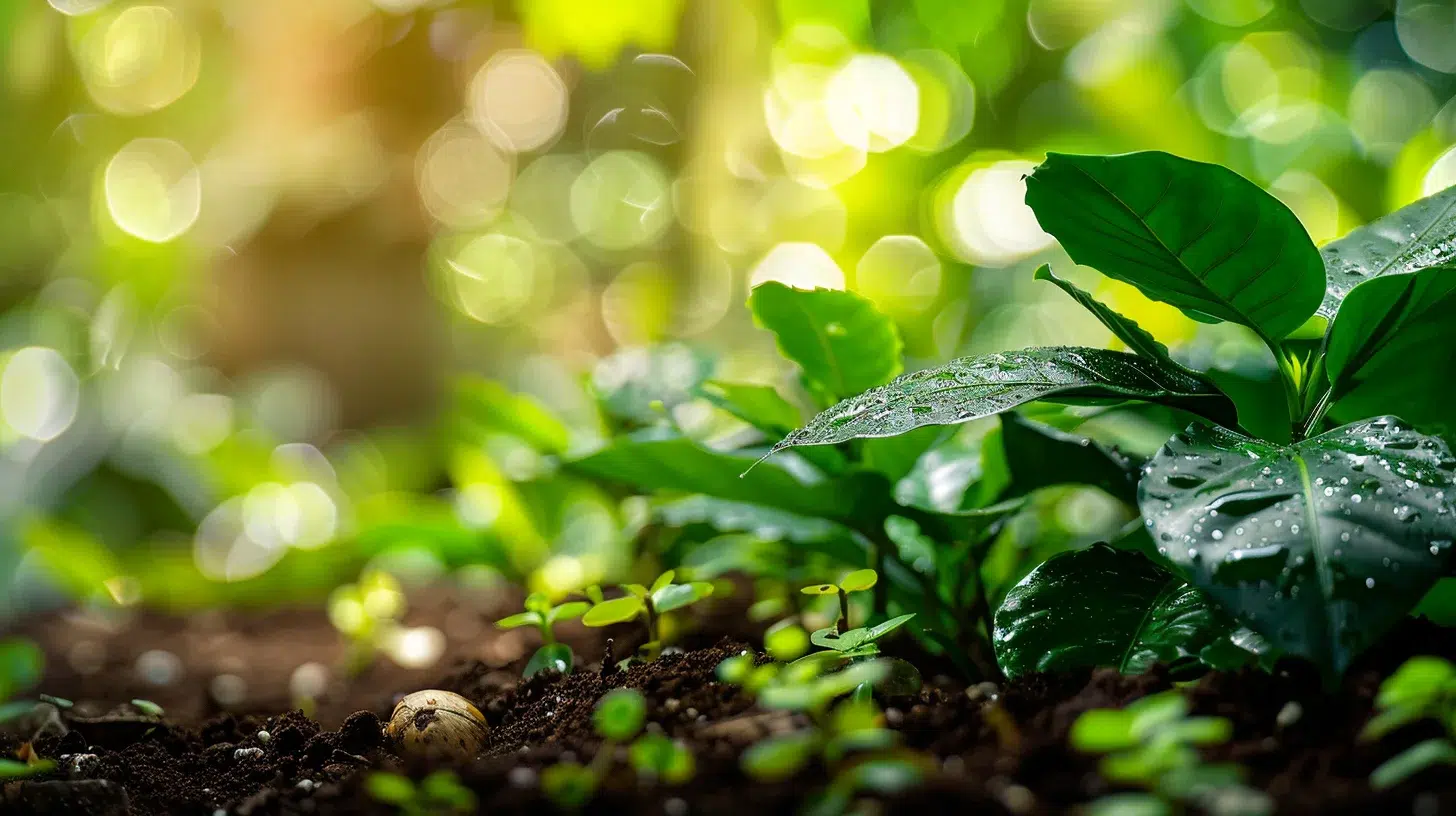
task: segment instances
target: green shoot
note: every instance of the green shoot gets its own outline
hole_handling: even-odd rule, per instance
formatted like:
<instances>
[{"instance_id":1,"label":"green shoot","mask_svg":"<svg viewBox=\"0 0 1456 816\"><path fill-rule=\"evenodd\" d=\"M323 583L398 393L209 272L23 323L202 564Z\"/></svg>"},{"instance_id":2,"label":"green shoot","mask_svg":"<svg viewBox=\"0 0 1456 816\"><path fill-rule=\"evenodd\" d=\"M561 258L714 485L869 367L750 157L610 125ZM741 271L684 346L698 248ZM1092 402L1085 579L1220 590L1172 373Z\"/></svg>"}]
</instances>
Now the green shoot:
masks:
<instances>
[{"instance_id":1,"label":"green shoot","mask_svg":"<svg viewBox=\"0 0 1456 816\"><path fill-rule=\"evenodd\" d=\"M1374 705L1380 711L1366 725L1361 734L1362 740L1375 740L1403 726L1432 718L1445 725L1447 736L1430 738L1414 745L1379 766L1370 776L1371 786L1378 790L1391 787L1426 769L1440 765L1456 765L1456 671L1451 662L1435 656L1418 656L1410 659L1382 683Z\"/></svg>"},{"instance_id":2,"label":"green shoot","mask_svg":"<svg viewBox=\"0 0 1456 816\"><path fill-rule=\"evenodd\" d=\"M633 768L644 780L676 785L688 781L695 771L695 760L687 747L660 734L639 735L644 727L647 710L645 698L636 689L618 688L603 694L593 713L594 728L604 741L589 765L565 761L546 769L542 776L542 788L548 798L559 806L568 809L579 808L591 799L609 770L618 746L631 742L628 753Z\"/></svg>"},{"instance_id":3,"label":"green shoot","mask_svg":"<svg viewBox=\"0 0 1456 816\"><path fill-rule=\"evenodd\" d=\"M842 634L849 625L850 614L848 597L850 593L869 590L875 586L878 581L878 573L872 569L862 569L850 573L838 584L819 584L802 587L801 592L808 595L837 595L839 604L839 614L834 626L835 630Z\"/></svg>"},{"instance_id":4,"label":"green shoot","mask_svg":"<svg viewBox=\"0 0 1456 816\"><path fill-rule=\"evenodd\" d=\"M543 645L535 652L525 668L523 676L528 678L545 669L552 669L564 674L570 673L574 664L574 656L570 648L556 639L553 629L554 623L580 618L592 605L584 601L569 602L554 606L544 594L533 593L525 599L525 611L496 621L496 626L505 629L534 625L539 631Z\"/></svg>"},{"instance_id":5,"label":"green shoot","mask_svg":"<svg viewBox=\"0 0 1456 816\"><path fill-rule=\"evenodd\" d=\"M599 627L631 621L640 617L644 619L648 637L643 649L650 656L655 657L661 650L659 619L662 614L685 607L713 594L713 585L708 582L673 583L675 571L669 570L658 577L649 588L638 584L625 584L620 587L626 594L620 598L598 601L581 618L586 626Z\"/></svg>"}]
</instances>

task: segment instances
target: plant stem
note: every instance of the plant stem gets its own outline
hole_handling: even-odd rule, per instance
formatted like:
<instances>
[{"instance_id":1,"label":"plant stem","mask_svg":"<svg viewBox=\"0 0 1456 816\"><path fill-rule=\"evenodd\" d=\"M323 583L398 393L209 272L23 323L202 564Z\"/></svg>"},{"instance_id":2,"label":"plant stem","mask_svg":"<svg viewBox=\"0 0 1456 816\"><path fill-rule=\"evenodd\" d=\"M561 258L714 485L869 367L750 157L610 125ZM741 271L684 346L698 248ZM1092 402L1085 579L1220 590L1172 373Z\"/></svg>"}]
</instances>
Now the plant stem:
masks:
<instances>
[{"instance_id":1,"label":"plant stem","mask_svg":"<svg viewBox=\"0 0 1456 816\"><path fill-rule=\"evenodd\" d=\"M1333 388L1327 388L1321 394L1311 410L1299 427L1296 437L1296 441L1307 437L1315 431L1332 405Z\"/></svg>"},{"instance_id":2,"label":"plant stem","mask_svg":"<svg viewBox=\"0 0 1456 816\"><path fill-rule=\"evenodd\" d=\"M1288 414L1292 421L1303 415L1301 389L1297 381L1292 363L1283 349L1276 349L1275 354L1276 360L1280 373L1285 395Z\"/></svg>"},{"instance_id":3,"label":"plant stem","mask_svg":"<svg viewBox=\"0 0 1456 816\"><path fill-rule=\"evenodd\" d=\"M840 613L835 625L837 635L843 635L848 627L849 608L848 595L843 588L837 588Z\"/></svg>"}]
</instances>

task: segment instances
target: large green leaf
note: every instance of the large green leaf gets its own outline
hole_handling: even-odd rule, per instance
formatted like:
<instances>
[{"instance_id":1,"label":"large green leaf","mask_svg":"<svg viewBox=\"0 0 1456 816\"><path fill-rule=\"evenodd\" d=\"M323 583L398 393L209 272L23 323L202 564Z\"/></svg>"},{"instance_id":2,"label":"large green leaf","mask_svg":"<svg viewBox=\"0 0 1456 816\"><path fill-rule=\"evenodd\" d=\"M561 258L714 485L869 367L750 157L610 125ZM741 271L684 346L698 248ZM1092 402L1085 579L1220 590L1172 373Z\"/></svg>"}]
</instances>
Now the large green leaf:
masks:
<instances>
[{"instance_id":1,"label":"large green leaf","mask_svg":"<svg viewBox=\"0 0 1456 816\"><path fill-rule=\"evenodd\" d=\"M770 434L781 434L798 427L802 419L798 410L769 385L743 384L712 380L702 383L697 389L697 393L712 404L754 427Z\"/></svg>"},{"instance_id":2,"label":"large green leaf","mask_svg":"<svg viewBox=\"0 0 1456 816\"><path fill-rule=\"evenodd\" d=\"M710 450L689 439L656 428L616 438L610 445L584 457L564 462L566 468L599 479L628 485L645 492L664 491L699 493L724 499L779 508L799 515L843 518L852 515L857 501L852 492L839 489L802 461L769 462L744 474L754 461L751 455Z\"/></svg>"},{"instance_id":3,"label":"large green leaf","mask_svg":"<svg viewBox=\"0 0 1456 816\"><path fill-rule=\"evenodd\" d=\"M1281 651L1309 657L1332 675L1407 613L1444 573L1456 532L1452 473L1456 463L1443 441L1418 433L1391 416L1357 422L1285 447L1199 424L1174 437L1152 460L1139 487L1142 514L1161 550L1196 585Z\"/></svg>"},{"instance_id":4,"label":"large green leaf","mask_svg":"<svg viewBox=\"0 0 1456 816\"><path fill-rule=\"evenodd\" d=\"M1065 484L1084 484L1094 486L1130 504L1135 503L1138 466L1126 456L1082 436L1066 432L1046 424L1027 419L1014 412L1001 414L1003 442L1011 475L1010 495L1019 496L1046 487Z\"/></svg>"},{"instance_id":5,"label":"large green leaf","mask_svg":"<svg viewBox=\"0 0 1456 816\"><path fill-rule=\"evenodd\" d=\"M1433 388L1431 383L1449 383L1456 379L1456 267L1434 267L1411 274L1396 275L1368 280L1350 291L1329 331L1325 363L1340 416L1368 416L1396 405L1404 418L1426 429L1456 430L1456 402L1444 388Z\"/></svg>"},{"instance_id":6,"label":"large green leaf","mask_svg":"<svg viewBox=\"0 0 1456 816\"><path fill-rule=\"evenodd\" d=\"M868 543L847 527L827 519L802 516L775 508L701 495L695 495L662 503L655 508L655 516L663 523L676 529L703 523L721 532L745 532L765 541L785 541L804 551L821 552L848 563L863 563Z\"/></svg>"},{"instance_id":7,"label":"large green leaf","mask_svg":"<svg viewBox=\"0 0 1456 816\"><path fill-rule=\"evenodd\" d=\"M1294 214L1283 203L1231 170L1156 151L1114 156L1051 155L1026 179L1026 200L1043 228L1057 238L1073 260L1136 286L1149 297L1175 305L1196 319L1224 320L1249 326L1271 341L1281 339L1305 322L1319 306L1325 289L1323 266L1319 253Z\"/></svg>"},{"instance_id":8,"label":"large green leaf","mask_svg":"<svg viewBox=\"0 0 1456 816\"><path fill-rule=\"evenodd\" d=\"M1053 347L959 359L935 368L915 372L833 406L774 446L774 452L794 446L832 444L854 439L893 436L926 426L957 424L996 414L1034 400L1080 401L1104 399L1137 399L1171 404L1231 424L1234 414L1232 403L1207 382L1129 353L1078 347Z\"/></svg>"},{"instance_id":9,"label":"large green leaf","mask_svg":"<svg viewBox=\"0 0 1456 816\"><path fill-rule=\"evenodd\" d=\"M1057 671L1089 666L1109 666L1128 673L1138 673L1157 663L1197 656L1202 649L1229 636L1236 627L1193 586L1139 554L1098 544L1088 549L1054 555L1022 579L1007 594L995 615L993 641L999 666L1011 678L1031 671Z\"/></svg>"},{"instance_id":10,"label":"large green leaf","mask_svg":"<svg viewBox=\"0 0 1456 816\"><path fill-rule=\"evenodd\" d=\"M877 311L869 301L849 291L816 289L811 291L796 289L771 281L756 287L749 296L749 306L759 323L775 334L780 352L801 366L808 378L834 397L844 397L884 384L902 371L901 340L893 321Z\"/></svg>"},{"instance_id":11,"label":"large green leaf","mask_svg":"<svg viewBox=\"0 0 1456 816\"><path fill-rule=\"evenodd\" d=\"M1450 263L1456 256L1456 185L1432 196L1425 198L1353 231L1344 237L1325 245L1320 251L1327 274L1327 292L1318 313L1332 319L1341 308L1341 303L1356 286L1369 279L1386 275L1410 273L1435 265Z\"/></svg>"}]
</instances>

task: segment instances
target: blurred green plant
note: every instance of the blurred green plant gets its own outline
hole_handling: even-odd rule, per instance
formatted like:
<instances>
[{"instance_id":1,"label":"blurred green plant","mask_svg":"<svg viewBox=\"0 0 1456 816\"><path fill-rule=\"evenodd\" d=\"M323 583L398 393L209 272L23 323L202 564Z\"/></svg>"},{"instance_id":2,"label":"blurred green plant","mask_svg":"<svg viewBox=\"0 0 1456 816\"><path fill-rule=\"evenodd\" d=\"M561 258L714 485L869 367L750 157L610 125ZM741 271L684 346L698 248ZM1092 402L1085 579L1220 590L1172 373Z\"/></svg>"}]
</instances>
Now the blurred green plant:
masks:
<instances>
[{"instance_id":1,"label":"blurred green plant","mask_svg":"<svg viewBox=\"0 0 1456 816\"><path fill-rule=\"evenodd\" d=\"M542 789L546 796L561 808L578 809L590 801L610 768L618 746L630 744L628 750L629 761L641 780L648 784L680 785L691 779L696 767L694 758L687 746L660 733L641 734L647 713L646 700L638 690L627 688L618 688L607 692L599 700L593 713L594 728L603 741L590 763L560 762L545 769L542 774Z\"/></svg>"},{"instance_id":2,"label":"blurred green plant","mask_svg":"<svg viewBox=\"0 0 1456 816\"><path fill-rule=\"evenodd\" d=\"M1398 729L1423 720L1435 720L1445 728L1445 736L1428 738L1410 746L1382 764L1371 774L1370 783L1377 791L1390 788L1427 769L1444 765L1456 765L1456 684L1456 667L1448 660L1433 656L1418 656L1410 659L1383 682L1375 701L1378 713L1367 722L1360 735L1361 740L1377 740Z\"/></svg>"},{"instance_id":3,"label":"blurred green plant","mask_svg":"<svg viewBox=\"0 0 1456 816\"><path fill-rule=\"evenodd\" d=\"M402 774L378 771L370 772L365 779L365 788L371 798L383 804L393 805L402 816L447 816L475 812L477 801L474 792L462 785L454 772L447 770L433 771L417 783Z\"/></svg>"}]
</instances>

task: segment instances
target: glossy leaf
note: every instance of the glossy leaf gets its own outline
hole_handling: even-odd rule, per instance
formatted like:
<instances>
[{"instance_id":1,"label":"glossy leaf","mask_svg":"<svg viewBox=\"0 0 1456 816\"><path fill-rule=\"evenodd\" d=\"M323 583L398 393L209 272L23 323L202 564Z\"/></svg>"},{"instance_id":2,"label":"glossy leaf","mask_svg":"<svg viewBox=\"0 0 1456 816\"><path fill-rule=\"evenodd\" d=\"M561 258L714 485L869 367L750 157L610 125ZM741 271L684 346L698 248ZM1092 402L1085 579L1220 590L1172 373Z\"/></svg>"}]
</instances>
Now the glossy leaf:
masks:
<instances>
[{"instance_id":1,"label":"glossy leaf","mask_svg":"<svg viewBox=\"0 0 1456 816\"><path fill-rule=\"evenodd\" d=\"M1452 511L1454 459L1443 441L1418 433L1391 416L1348 425L1289 446L1275 445L1199 424L1174 437L1152 460L1139 488L1142 514L1160 547L1190 581L1282 651L1307 657L1333 675L1393 624L1402 618L1446 570L1456 529Z\"/></svg>"},{"instance_id":2,"label":"glossy leaf","mask_svg":"<svg viewBox=\"0 0 1456 816\"><path fill-rule=\"evenodd\" d=\"M1229 634L1234 627L1196 588L1136 553L1097 544L1088 549L1060 554L1039 565L1009 591L995 615L993 642L999 666L1011 678L1030 672L1058 671L1090 666L1108 666L1127 673L1139 673L1155 664L1198 655L1202 648Z\"/></svg>"},{"instance_id":3,"label":"glossy leaf","mask_svg":"<svg viewBox=\"0 0 1456 816\"><path fill-rule=\"evenodd\" d=\"M543 621L541 615L536 612L521 612L499 620L495 624L498 628L509 629L525 626L539 626Z\"/></svg>"},{"instance_id":4,"label":"glossy leaf","mask_svg":"<svg viewBox=\"0 0 1456 816\"><path fill-rule=\"evenodd\" d=\"M1113 156L1051 155L1026 178L1026 200L1044 230L1056 237L1073 260L1131 284L1151 298L1174 305L1196 319L1229 321L1248 326L1270 340L1280 340L1304 323L1319 306L1326 290L1321 257L1295 215L1279 200L1227 168L1188 160L1159 151Z\"/></svg>"},{"instance_id":5,"label":"glossy leaf","mask_svg":"<svg viewBox=\"0 0 1456 816\"><path fill-rule=\"evenodd\" d=\"M649 593L655 593L664 588L670 585L675 577L675 570L667 570L656 578L649 589Z\"/></svg>"},{"instance_id":6,"label":"glossy leaf","mask_svg":"<svg viewBox=\"0 0 1456 816\"><path fill-rule=\"evenodd\" d=\"M703 599L711 595L713 591L713 584L706 582L691 582L693 583L672 585L660 589L653 593L653 603L658 612L666 612L681 608Z\"/></svg>"},{"instance_id":7,"label":"glossy leaf","mask_svg":"<svg viewBox=\"0 0 1456 816\"><path fill-rule=\"evenodd\" d=\"M902 371L900 336L893 321L877 311L871 302L851 292L840 290L798 290L773 281L756 287L750 295L748 305L759 323L774 333L781 353L801 367L808 378L836 398L852 395L887 382Z\"/></svg>"},{"instance_id":8,"label":"glossy leaf","mask_svg":"<svg viewBox=\"0 0 1456 816\"><path fill-rule=\"evenodd\" d=\"M1056 276L1049 265L1042 265L1034 274L1035 279L1049 281L1060 288L1090 312L1119 340L1131 351L1148 359L1181 369L1191 375L1196 374L1173 361L1166 346L1141 327L1132 319L1124 316L1097 300L1089 293L1066 280Z\"/></svg>"},{"instance_id":9,"label":"glossy leaf","mask_svg":"<svg viewBox=\"0 0 1456 816\"><path fill-rule=\"evenodd\" d=\"M1456 267L1435 267L1412 273L1367 280L1349 292L1328 334L1325 362L1337 411L1343 416L1364 417L1398 405L1402 418L1428 430L1456 430L1456 403L1445 389L1431 387L1431 383L1456 381ZM1419 360L1420 376L1412 376L1412 365Z\"/></svg>"},{"instance_id":10,"label":"glossy leaf","mask_svg":"<svg viewBox=\"0 0 1456 816\"><path fill-rule=\"evenodd\" d=\"M859 438L892 436L930 425L952 425L1000 413L1034 400L1077 401L1104 399L1130 399L1166 403L1232 424L1234 415L1232 403L1208 383L1129 353L1078 347L1053 347L959 359L935 368L915 372L833 406L774 446L773 452L796 446L832 444Z\"/></svg>"},{"instance_id":11,"label":"glossy leaf","mask_svg":"<svg viewBox=\"0 0 1456 816\"><path fill-rule=\"evenodd\" d=\"M839 586L846 592L855 592L864 591L874 587L878 580L878 575L874 569L862 569L851 572L840 581Z\"/></svg>"},{"instance_id":12,"label":"glossy leaf","mask_svg":"<svg viewBox=\"0 0 1456 816\"><path fill-rule=\"evenodd\" d=\"M582 620L583 624L593 627L599 627L632 620L645 609L642 598L632 595L604 601L595 605L584 614Z\"/></svg>"},{"instance_id":13,"label":"glossy leaf","mask_svg":"<svg viewBox=\"0 0 1456 816\"><path fill-rule=\"evenodd\" d=\"M733 383L713 380L700 385L697 392L708 402L767 434L781 435L799 426L802 421L801 413L771 386Z\"/></svg>"},{"instance_id":14,"label":"glossy leaf","mask_svg":"<svg viewBox=\"0 0 1456 816\"><path fill-rule=\"evenodd\" d=\"M608 692L599 700L592 717L597 732L606 739L624 741L632 738L642 729L646 714L646 700L638 690L626 688L618 688Z\"/></svg>"},{"instance_id":15,"label":"glossy leaf","mask_svg":"<svg viewBox=\"0 0 1456 816\"><path fill-rule=\"evenodd\" d=\"M1026 419L1013 411L1001 415L1002 433L1011 480L1010 495L1020 496L1042 488L1064 484L1084 484L1099 488L1124 502L1135 503L1138 468L1130 459L1085 437Z\"/></svg>"},{"instance_id":16,"label":"glossy leaf","mask_svg":"<svg viewBox=\"0 0 1456 816\"><path fill-rule=\"evenodd\" d=\"M1354 230L1344 237L1325 245L1320 251L1327 275L1327 292L1318 312L1325 317L1334 319L1346 296L1361 283L1377 277L1415 272L1431 266L1450 263L1456 256L1456 186L1444 190Z\"/></svg>"},{"instance_id":17,"label":"glossy leaf","mask_svg":"<svg viewBox=\"0 0 1456 816\"><path fill-rule=\"evenodd\" d=\"M548 623L573 620L579 618L592 606L584 601L576 601L562 604L551 609L547 616Z\"/></svg>"},{"instance_id":18,"label":"glossy leaf","mask_svg":"<svg viewBox=\"0 0 1456 816\"><path fill-rule=\"evenodd\" d=\"M570 647L562 643L550 643L539 648L532 656L523 670L523 678L528 678L544 670L554 670L564 675L570 673L574 665L574 656Z\"/></svg>"},{"instance_id":19,"label":"glossy leaf","mask_svg":"<svg viewBox=\"0 0 1456 816\"><path fill-rule=\"evenodd\" d=\"M719 498L777 508L805 516L844 518L854 513L855 494L835 487L803 462L766 462L743 474L755 462L751 456L708 449L685 437L653 429L620 437L606 447L591 454L565 463L570 470L598 479L625 484L643 491L671 491L703 494Z\"/></svg>"}]
</instances>

